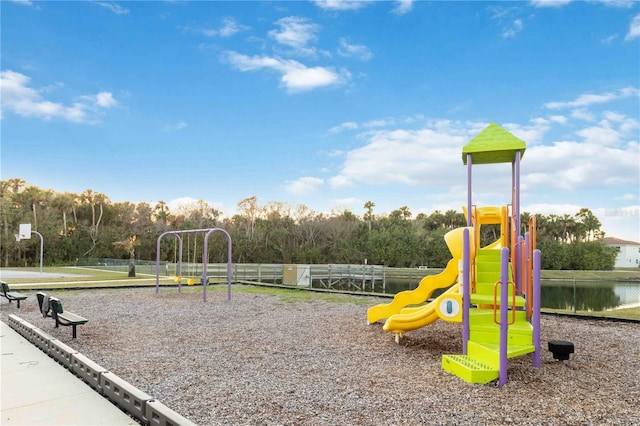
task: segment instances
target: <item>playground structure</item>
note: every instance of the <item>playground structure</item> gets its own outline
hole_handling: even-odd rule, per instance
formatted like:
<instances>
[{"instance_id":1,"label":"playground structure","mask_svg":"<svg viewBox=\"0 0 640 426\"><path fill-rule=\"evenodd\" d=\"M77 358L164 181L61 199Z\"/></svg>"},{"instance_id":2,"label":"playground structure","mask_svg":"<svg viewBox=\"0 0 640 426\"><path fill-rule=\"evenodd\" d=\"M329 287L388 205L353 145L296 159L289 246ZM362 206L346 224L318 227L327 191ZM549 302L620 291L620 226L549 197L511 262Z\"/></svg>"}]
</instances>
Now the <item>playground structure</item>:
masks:
<instances>
[{"instance_id":1,"label":"playground structure","mask_svg":"<svg viewBox=\"0 0 640 426\"><path fill-rule=\"evenodd\" d=\"M452 230L444 236L453 257L443 272L437 275L424 277L416 289L398 293L390 303L377 305L368 309L367 318L369 324L386 319L383 330L395 333L396 343L406 332L426 326L439 319L462 323L462 354L445 354L442 358L443 369L470 383L488 383L498 378L498 386L506 384L508 359L532 353L534 368L540 367L540 251L536 249L536 227L535 216L530 218L525 234L520 236L520 162L527 146L524 142L496 124L492 123L462 148L462 161L468 167L467 206L463 208L468 226ZM472 204L472 165L512 163L511 203L501 207L478 207ZM481 247L481 227L488 225L500 226L500 237L494 242ZM449 288L434 300L428 301L435 290Z\"/></svg>"},{"instance_id":2,"label":"playground structure","mask_svg":"<svg viewBox=\"0 0 640 426\"><path fill-rule=\"evenodd\" d=\"M178 241L178 262L176 276L176 280L178 284L178 292L181 292L182 276L181 278L183 241L181 235L183 234L202 233L206 233L204 237L203 258L203 264L201 282L203 289L203 301L206 302L206 293L208 282L207 272L208 266L208 240L211 235L216 232L221 232L226 236L227 242L227 300L231 299L232 262L232 242L231 237L227 231L221 228L208 228L204 229L197 229L177 231L168 231L161 234L157 239L156 272L156 294L159 294L160 270L160 246L162 238L166 235L174 235ZM194 282L189 280L191 284Z\"/></svg>"}]
</instances>

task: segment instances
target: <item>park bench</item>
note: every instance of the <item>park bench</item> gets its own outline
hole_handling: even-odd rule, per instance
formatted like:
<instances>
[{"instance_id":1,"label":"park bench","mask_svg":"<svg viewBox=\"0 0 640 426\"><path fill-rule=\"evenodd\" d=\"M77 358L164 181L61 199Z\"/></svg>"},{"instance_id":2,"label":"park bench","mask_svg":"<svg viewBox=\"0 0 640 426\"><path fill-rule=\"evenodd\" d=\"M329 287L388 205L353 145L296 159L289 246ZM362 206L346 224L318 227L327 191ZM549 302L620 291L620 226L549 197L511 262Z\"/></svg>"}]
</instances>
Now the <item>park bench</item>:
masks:
<instances>
[{"instance_id":1,"label":"park bench","mask_svg":"<svg viewBox=\"0 0 640 426\"><path fill-rule=\"evenodd\" d=\"M26 299L27 295L17 292L10 290L8 283L4 282L5 281L0 281L1 289L1 295L7 299L8 299L10 304L13 300L17 300L17 307L20 308L20 301Z\"/></svg>"},{"instance_id":2,"label":"park bench","mask_svg":"<svg viewBox=\"0 0 640 426\"><path fill-rule=\"evenodd\" d=\"M38 301L39 309L43 316L44 317L51 317L51 311L50 296L45 293L41 292L37 292L36 295Z\"/></svg>"},{"instance_id":3,"label":"park bench","mask_svg":"<svg viewBox=\"0 0 640 426\"><path fill-rule=\"evenodd\" d=\"M70 312L66 312L63 310L62 303L59 299L50 296L49 303L50 301L51 314L55 322L55 326L56 328L60 325L72 327L72 338L75 339L77 334L76 327L79 325L85 324L89 320Z\"/></svg>"}]
</instances>

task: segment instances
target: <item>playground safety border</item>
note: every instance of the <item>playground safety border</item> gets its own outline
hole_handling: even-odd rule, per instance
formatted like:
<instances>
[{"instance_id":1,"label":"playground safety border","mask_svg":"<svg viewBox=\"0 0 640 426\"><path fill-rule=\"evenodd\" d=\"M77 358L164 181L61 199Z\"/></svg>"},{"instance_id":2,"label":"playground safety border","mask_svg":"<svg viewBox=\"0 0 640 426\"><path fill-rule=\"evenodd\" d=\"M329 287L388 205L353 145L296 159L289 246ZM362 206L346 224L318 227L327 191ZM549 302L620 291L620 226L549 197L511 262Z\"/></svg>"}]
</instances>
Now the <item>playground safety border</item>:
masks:
<instances>
[{"instance_id":1,"label":"playground safety border","mask_svg":"<svg viewBox=\"0 0 640 426\"><path fill-rule=\"evenodd\" d=\"M28 341L33 344L49 356L123 411L145 426L195 426L196 424L166 406L153 397L138 389L113 373L102 367L77 351L54 338L50 335L14 314L9 314L8 319L8 325Z\"/></svg>"}]
</instances>

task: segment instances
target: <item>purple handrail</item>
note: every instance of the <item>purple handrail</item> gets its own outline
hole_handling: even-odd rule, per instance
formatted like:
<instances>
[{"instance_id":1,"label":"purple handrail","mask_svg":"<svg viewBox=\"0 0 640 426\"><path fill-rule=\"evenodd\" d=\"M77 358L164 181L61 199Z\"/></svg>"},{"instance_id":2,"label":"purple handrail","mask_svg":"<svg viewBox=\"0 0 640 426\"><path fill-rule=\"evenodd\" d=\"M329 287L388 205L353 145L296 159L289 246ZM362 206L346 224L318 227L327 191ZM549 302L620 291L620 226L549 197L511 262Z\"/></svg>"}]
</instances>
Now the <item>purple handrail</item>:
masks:
<instances>
[{"instance_id":1,"label":"purple handrail","mask_svg":"<svg viewBox=\"0 0 640 426\"><path fill-rule=\"evenodd\" d=\"M533 251L533 316L532 321L534 337L533 335L535 350L533 357L533 365L536 369L540 367L541 357L540 325L541 316L540 312L541 306L541 251L537 249Z\"/></svg>"},{"instance_id":2,"label":"purple handrail","mask_svg":"<svg viewBox=\"0 0 640 426\"><path fill-rule=\"evenodd\" d=\"M463 231L463 307L462 315L463 319L463 338L462 336L463 344L462 348L463 352L463 355L467 355L467 351L468 341L470 337L470 323L469 319L470 303L470 266L471 262L470 255L470 241L469 228L465 228Z\"/></svg>"},{"instance_id":3,"label":"purple handrail","mask_svg":"<svg viewBox=\"0 0 640 426\"><path fill-rule=\"evenodd\" d=\"M509 248L502 248L501 253L501 279L500 304L500 354L499 377L499 386L502 387L507 381L507 367L508 355L507 351L508 331L508 293L509 281L508 277L509 257Z\"/></svg>"}]
</instances>

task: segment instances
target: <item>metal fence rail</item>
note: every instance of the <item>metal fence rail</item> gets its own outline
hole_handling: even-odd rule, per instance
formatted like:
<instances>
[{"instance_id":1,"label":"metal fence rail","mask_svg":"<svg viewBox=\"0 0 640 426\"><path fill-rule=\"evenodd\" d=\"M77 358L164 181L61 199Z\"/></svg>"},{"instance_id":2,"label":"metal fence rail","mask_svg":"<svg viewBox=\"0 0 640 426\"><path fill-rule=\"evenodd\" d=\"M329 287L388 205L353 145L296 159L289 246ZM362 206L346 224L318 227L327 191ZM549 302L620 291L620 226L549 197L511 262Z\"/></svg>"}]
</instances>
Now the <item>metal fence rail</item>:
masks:
<instances>
[{"instance_id":1,"label":"metal fence rail","mask_svg":"<svg viewBox=\"0 0 640 426\"><path fill-rule=\"evenodd\" d=\"M400 268L391 268L379 265L355 265L341 264L307 265L259 264L235 263L232 269L232 281L237 282L256 282L334 290L394 294L404 290L411 290L417 287L424 276L438 274L442 269ZM594 314L623 309L640 307L640 281L611 281L542 279L542 309L557 312ZM82 258L77 260L77 265L92 268L124 272L128 271L129 259ZM227 263L212 263L207 265L207 275L209 282L226 281L227 271ZM197 283L203 274L202 263L186 263L182 262L182 278L193 277ZM155 275L155 262L136 260L136 273ZM177 276L177 263L161 262L161 274L167 276ZM431 297L436 297L440 290L436 290Z\"/></svg>"}]
</instances>

